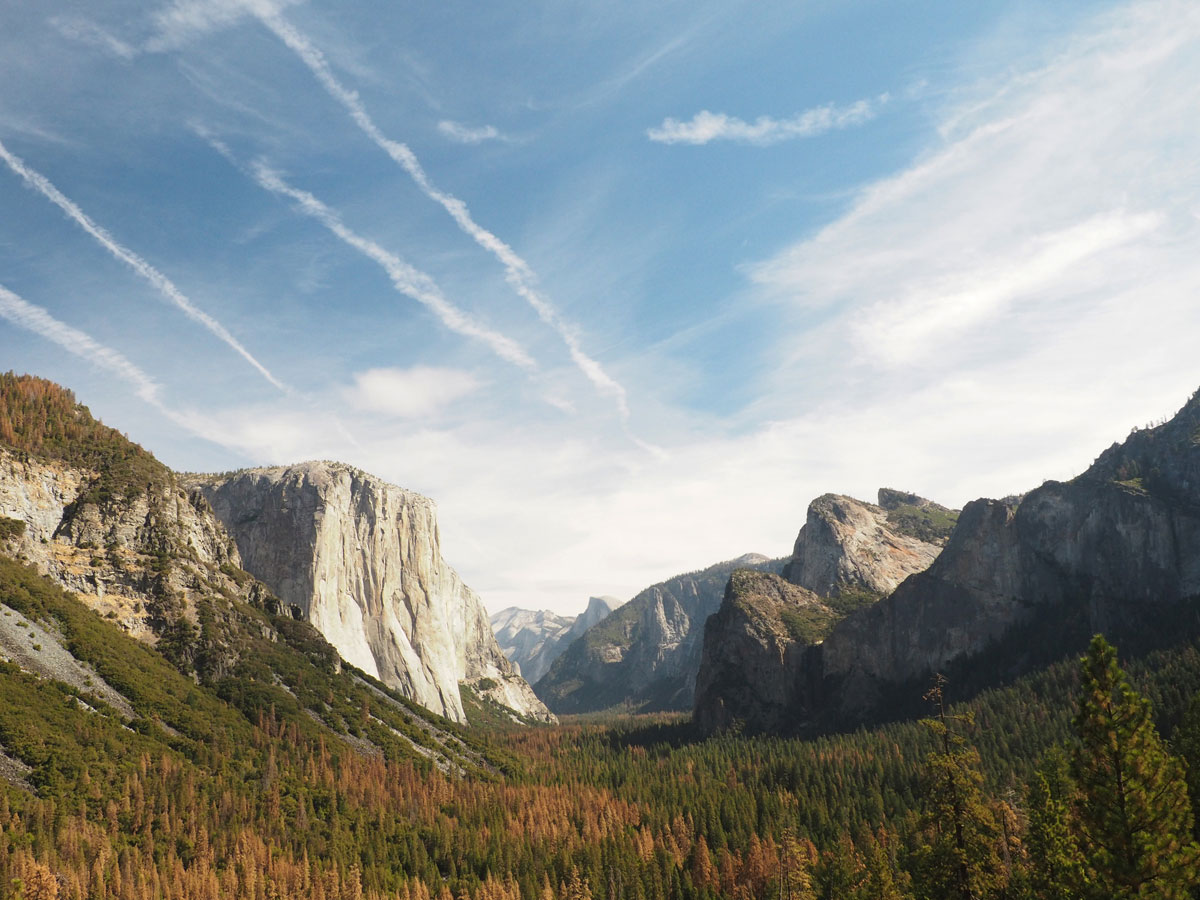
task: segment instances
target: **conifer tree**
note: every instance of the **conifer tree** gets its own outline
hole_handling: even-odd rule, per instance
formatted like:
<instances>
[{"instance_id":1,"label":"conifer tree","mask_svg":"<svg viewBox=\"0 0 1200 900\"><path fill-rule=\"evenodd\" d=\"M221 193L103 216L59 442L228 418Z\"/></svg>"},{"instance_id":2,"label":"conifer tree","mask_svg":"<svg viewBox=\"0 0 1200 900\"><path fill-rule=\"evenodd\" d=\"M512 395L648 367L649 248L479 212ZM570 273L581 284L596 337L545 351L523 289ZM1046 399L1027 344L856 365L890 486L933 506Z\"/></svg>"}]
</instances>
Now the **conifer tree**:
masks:
<instances>
[{"instance_id":1,"label":"conifer tree","mask_svg":"<svg viewBox=\"0 0 1200 900\"><path fill-rule=\"evenodd\" d=\"M902 890L885 842L885 835L881 832L878 836L868 833L866 837L864 861L866 875L859 887L856 896L857 900L903 900L906 896Z\"/></svg>"},{"instance_id":2,"label":"conifer tree","mask_svg":"<svg viewBox=\"0 0 1200 900\"><path fill-rule=\"evenodd\" d=\"M952 717L946 714L944 699L945 678L939 674L926 698L934 704L936 717L925 721L937 740L938 748L926 757L926 842L915 855L915 880L927 896L952 900L983 900L997 895L1005 883L1005 871L998 851L1001 841L1000 830L994 813L984 797L979 755L958 729L972 727L972 716Z\"/></svg>"},{"instance_id":3,"label":"conifer tree","mask_svg":"<svg viewBox=\"0 0 1200 900\"><path fill-rule=\"evenodd\" d=\"M1078 808L1079 836L1087 866L1083 894L1087 897L1108 900L1142 899L1181 900L1189 896L1189 887L1200 881L1200 849L1192 839L1192 814L1181 762L1169 754L1152 721L1149 702L1134 691L1117 662L1116 650L1097 634L1082 662L1083 699L1074 725L1078 739L1074 755L1074 772L1081 796Z\"/></svg>"},{"instance_id":4,"label":"conifer tree","mask_svg":"<svg viewBox=\"0 0 1200 900\"><path fill-rule=\"evenodd\" d=\"M1069 772L1069 760L1061 747L1055 747L1046 753L1029 786L1027 797L1028 824L1025 843L1029 856L1029 883L1032 894L1038 900L1076 900L1080 896L1077 887L1082 879L1082 859L1075 833L1072 828L1071 811L1075 790Z\"/></svg>"}]
</instances>

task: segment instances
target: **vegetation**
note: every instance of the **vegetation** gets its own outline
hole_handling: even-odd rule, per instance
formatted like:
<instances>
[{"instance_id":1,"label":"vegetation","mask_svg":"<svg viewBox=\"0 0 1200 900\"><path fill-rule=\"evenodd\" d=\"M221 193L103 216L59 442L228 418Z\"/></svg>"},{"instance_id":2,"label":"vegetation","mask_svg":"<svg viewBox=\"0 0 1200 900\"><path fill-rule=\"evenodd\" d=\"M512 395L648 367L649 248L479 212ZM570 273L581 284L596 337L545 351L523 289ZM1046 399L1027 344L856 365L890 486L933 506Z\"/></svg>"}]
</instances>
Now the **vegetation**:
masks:
<instances>
[{"instance_id":1,"label":"vegetation","mask_svg":"<svg viewBox=\"0 0 1200 900\"><path fill-rule=\"evenodd\" d=\"M26 529L26 523L22 520L0 516L0 542L6 541L23 535Z\"/></svg>"},{"instance_id":2,"label":"vegetation","mask_svg":"<svg viewBox=\"0 0 1200 900\"><path fill-rule=\"evenodd\" d=\"M887 516L889 525L899 533L930 543L944 544L949 537L957 522L960 513L930 502L923 504L901 503L888 507Z\"/></svg>"},{"instance_id":3,"label":"vegetation","mask_svg":"<svg viewBox=\"0 0 1200 900\"><path fill-rule=\"evenodd\" d=\"M1083 813L1088 771L1091 678L1069 661L958 706L939 703L932 724L911 722L811 740L725 736L698 743L683 717L658 716L599 723L470 732L424 713L340 661L306 624L245 607L241 639L253 648L232 671L196 682L22 565L0 559L0 602L26 619L39 621L131 702L136 716L128 720L98 697L0 664L0 746L32 768L26 777L37 793L0 786L0 897L333 897L534 900L567 897L703 900L786 896L859 900L959 897L1083 897L1098 868ZM1134 667L1131 681L1150 697L1180 748L1200 746L1200 706L1188 705L1200 687L1200 647L1189 645L1150 656ZM1157 846L1187 849L1190 820L1173 813L1153 816L1171 831ZM1150 753L1168 754L1168 745L1150 740L1144 700L1130 730ZM1167 755L1152 756L1178 810L1179 783ZM203 641L202 623L178 641L183 652Z\"/></svg>"},{"instance_id":4,"label":"vegetation","mask_svg":"<svg viewBox=\"0 0 1200 900\"><path fill-rule=\"evenodd\" d=\"M91 488L80 498L79 503L103 503L117 497L134 497L152 486L165 484L170 479L170 472L147 451L128 440L125 436L95 420L86 407L77 402L72 392L44 379L10 373L0 374L0 443L35 458L54 461L97 473Z\"/></svg>"}]
</instances>

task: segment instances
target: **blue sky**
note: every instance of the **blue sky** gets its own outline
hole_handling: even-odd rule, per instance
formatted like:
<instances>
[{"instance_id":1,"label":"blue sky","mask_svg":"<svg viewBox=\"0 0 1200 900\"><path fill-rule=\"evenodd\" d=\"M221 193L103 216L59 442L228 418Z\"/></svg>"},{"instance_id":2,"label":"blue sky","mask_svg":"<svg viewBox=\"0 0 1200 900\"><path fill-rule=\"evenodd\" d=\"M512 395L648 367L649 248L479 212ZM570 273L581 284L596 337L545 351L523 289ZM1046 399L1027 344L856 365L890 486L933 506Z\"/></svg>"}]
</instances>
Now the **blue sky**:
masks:
<instances>
[{"instance_id":1,"label":"blue sky","mask_svg":"<svg viewBox=\"0 0 1200 900\"><path fill-rule=\"evenodd\" d=\"M870 499L883 484L917 491L947 504L1025 491L1047 478L1070 478L1132 427L1170 415L1200 383L1195 350L1200 333L1200 9L1193 3L742 2L419 4L211 0L0 3L0 343L4 367L52 378L177 470L220 470L322 457L344 460L439 501L444 554L494 611L508 604L576 612L592 593L627 597L654 581L750 551L786 555L812 498L830 490Z\"/></svg>"}]
</instances>

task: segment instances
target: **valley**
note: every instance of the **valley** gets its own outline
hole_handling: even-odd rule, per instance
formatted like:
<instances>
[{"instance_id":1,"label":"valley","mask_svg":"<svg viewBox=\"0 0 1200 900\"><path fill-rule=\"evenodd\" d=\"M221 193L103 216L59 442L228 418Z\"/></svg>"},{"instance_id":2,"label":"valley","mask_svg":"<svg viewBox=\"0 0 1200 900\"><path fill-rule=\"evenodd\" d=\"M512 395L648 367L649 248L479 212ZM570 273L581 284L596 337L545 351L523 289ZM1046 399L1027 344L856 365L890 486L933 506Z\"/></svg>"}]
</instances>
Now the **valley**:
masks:
<instances>
[{"instance_id":1,"label":"valley","mask_svg":"<svg viewBox=\"0 0 1200 900\"><path fill-rule=\"evenodd\" d=\"M538 652L548 635L565 644L536 686L548 711L501 652L475 596L441 558L432 503L340 463L311 463L213 476L177 475L89 415L67 390L35 378L3 376L0 595L0 885L11 898L289 897L468 900L799 898L952 898L1043 898L1120 876L1093 855L1082 817L1107 787L1088 780L1090 696L1131 704L1130 735L1165 780L1153 788L1172 864L1138 857L1162 897L1185 897L1200 851L1191 838L1200 754L1200 623L1195 590L1198 398L1169 421L1103 453L1081 478L1002 502L977 500L960 512L886 488L874 504L831 494L813 500L789 559L746 556L652 586L625 603L593 597L586 615L570 621L510 610L493 619L510 652ZM1117 643L1131 690L1107 645L1088 640L1100 630ZM1048 815L1073 839L1066 847L1047 843ZM961 826L966 844L944 843Z\"/></svg>"}]
</instances>

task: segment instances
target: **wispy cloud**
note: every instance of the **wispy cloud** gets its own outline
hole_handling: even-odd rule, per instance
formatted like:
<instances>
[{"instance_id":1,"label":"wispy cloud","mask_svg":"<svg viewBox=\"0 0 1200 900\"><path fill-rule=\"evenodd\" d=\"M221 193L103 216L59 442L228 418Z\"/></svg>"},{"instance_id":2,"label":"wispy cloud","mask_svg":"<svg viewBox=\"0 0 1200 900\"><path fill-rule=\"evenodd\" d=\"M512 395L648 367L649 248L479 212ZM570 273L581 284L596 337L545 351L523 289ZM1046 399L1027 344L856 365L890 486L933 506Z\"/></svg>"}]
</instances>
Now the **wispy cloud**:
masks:
<instances>
[{"instance_id":1,"label":"wispy cloud","mask_svg":"<svg viewBox=\"0 0 1200 900\"><path fill-rule=\"evenodd\" d=\"M95 222L41 174L29 167L0 141L0 157L14 173L21 177L27 184L57 206L114 257L131 268L134 272L149 283L162 297L175 306L196 323L200 324L242 357L270 383L281 391L288 392L289 388L277 378L242 345L221 323L199 308L169 279L144 259L120 243L105 229Z\"/></svg>"},{"instance_id":2,"label":"wispy cloud","mask_svg":"<svg viewBox=\"0 0 1200 900\"><path fill-rule=\"evenodd\" d=\"M443 120L438 123L437 128L440 133L454 141L466 144L476 144L491 140L501 140L505 138L498 129L490 125L472 127L450 120Z\"/></svg>"},{"instance_id":3,"label":"wispy cloud","mask_svg":"<svg viewBox=\"0 0 1200 900\"><path fill-rule=\"evenodd\" d=\"M365 412L403 419L412 419L428 417L450 404L478 390L481 386L479 379L469 372L443 367L418 366L407 369L393 368L376 368L354 374L354 387L346 389L344 396L351 407Z\"/></svg>"},{"instance_id":4,"label":"wispy cloud","mask_svg":"<svg viewBox=\"0 0 1200 900\"><path fill-rule=\"evenodd\" d=\"M145 49L151 52L162 52L176 49L203 34L225 27L246 17L257 15L272 15L293 4L297 0L177 0L154 14L155 34L146 44Z\"/></svg>"},{"instance_id":5,"label":"wispy cloud","mask_svg":"<svg viewBox=\"0 0 1200 900\"><path fill-rule=\"evenodd\" d=\"M66 37L84 44L100 48L110 54L125 60L131 60L138 55L138 49L117 37L96 23L86 19L70 16L57 16L50 19L50 24Z\"/></svg>"},{"instance_id":6,"label":"wispy cloud","mask_svg":"<svg viewBox=\"0 0 1200 900\"><path fill-rule=\"evenodd\" d=\"M298 210L319 222L342 241L383 268L397 291L424 305L451 331L482 342L504 360L530 372L537 370L537 363L515 340L482 324L448 300L431 276L412 266L378 244L347 227L337 213L309 192L298 189L287 183L281 175L261 160L246 168L242 167L228 146L199 126L193 126L194 130L236 167L244 170L265 190L296 202Z\"/></svg>"},{"instance_id":7,"label":"wispy cloud","mask_svg":"<svg viewBox=\"0 0 1200 900\"><path fill-rule=\"evenodd\" d=\"M630 413L626 389L607 373L600 363L584 351L577 327L563 318L539 287L536 274L524 259L502 239L476 222L463 201L441 190L434 185L416 156L408 146L385 136L368 113L357 93L344 86L333 73L324 56L307 38L274 11L258 11L259 19L304 62L330 96L345 108L357 126L379 147L404 169L427 197L443 207L459 227L481 247L491 253L504 266L507 283L531 306L541 320L558 334L566 346L573 362L600 394L612 397L615 401L623 423L628 423Z\"/></svg>"},{"instance_id":8,"label":"wispy cloud","mask_svg":"<svg viewBox=\"0 0 1200 900\"><path fill-rule=\"evenodd\" d=\"M780 119L762 115L751 123L725 114L703 110L687 121L667 117L659 126L647 130L647 135L651 141L667 144L703 145L713 141L726 140L763 146L794 139L813 137L832 131L864 124L877 116L880 110L890 99L886 93L872 99L863 99L847 106L838 106L832 103L812 108L790 118Z\"/></svg>"},{"instance_id":9,"label":"wispy cloud","mask_svg":"<svg viewBox=\"0 0 1200 900\"><path fill-rule=\"evenodd\" d=\"M0 315L12 323L54 343L71 354L83 359L131 384L140 399L161 408L159 385L148 375L119 352L98 342L87 334L55 318L45 309L28 302L0 284Z\"/></svg>"}]
</instances>

